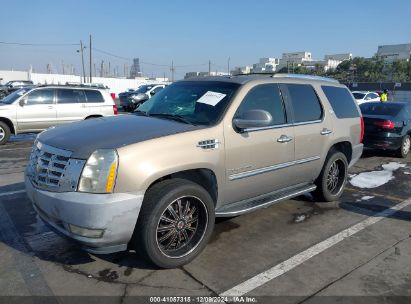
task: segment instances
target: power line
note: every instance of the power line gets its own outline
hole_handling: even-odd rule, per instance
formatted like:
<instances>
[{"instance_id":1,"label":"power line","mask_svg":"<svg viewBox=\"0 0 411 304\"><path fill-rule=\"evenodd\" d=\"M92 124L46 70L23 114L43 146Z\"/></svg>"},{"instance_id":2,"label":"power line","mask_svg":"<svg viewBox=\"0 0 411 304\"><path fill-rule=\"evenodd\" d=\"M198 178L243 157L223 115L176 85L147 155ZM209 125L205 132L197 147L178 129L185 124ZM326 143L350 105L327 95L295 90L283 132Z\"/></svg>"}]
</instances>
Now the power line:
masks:
<instances>
[{"instance_id":1,"label":"power line","mask_svg":"<svg viewBox=\"0 0 411 304\"><path fill-rule=\"evenodd\" d=\"M27 46L77 46L80 44L78 43L74 43L70 44L66 43L62 44L48 43L24 43L12 42L0 41L0 44L12 45Z\"/></svg>"}]
</instances>

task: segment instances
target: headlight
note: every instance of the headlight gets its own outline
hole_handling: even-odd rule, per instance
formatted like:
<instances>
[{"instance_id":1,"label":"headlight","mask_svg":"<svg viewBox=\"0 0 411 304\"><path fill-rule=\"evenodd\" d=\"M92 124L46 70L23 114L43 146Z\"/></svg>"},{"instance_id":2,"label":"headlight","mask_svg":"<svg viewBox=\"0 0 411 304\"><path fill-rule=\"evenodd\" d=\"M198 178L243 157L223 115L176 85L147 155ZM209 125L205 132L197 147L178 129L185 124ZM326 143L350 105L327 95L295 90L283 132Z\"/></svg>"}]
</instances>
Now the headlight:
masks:
<instances>
[{"instance_id":1,"label":"headlight","mask_svg":"<svg viewBox=\"0 0 411 304\"><path fill-rule=\"evenodd\" d=\"M112 193L114 186L117 173L118 161L118 157L116 151L111 149L99 149L94 152L89 158L86 163L83 169L79 184L78 191L82 192L101 193Z\"/></svg>"}]
</instances>

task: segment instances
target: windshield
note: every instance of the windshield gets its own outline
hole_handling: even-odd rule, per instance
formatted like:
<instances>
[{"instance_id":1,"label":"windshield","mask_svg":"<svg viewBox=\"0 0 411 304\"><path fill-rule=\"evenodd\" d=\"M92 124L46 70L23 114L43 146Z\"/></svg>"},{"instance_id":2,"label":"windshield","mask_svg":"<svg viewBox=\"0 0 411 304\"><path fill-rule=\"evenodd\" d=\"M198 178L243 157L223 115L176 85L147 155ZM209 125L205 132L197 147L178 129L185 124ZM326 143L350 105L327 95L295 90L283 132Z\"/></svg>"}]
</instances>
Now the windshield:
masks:
<instances>
[{"instance_id":1,"label":"windshield","mask_svg":"<svg viewBox=\"0 0 411 304\"><path fill-rule=\"evenodd\" d=\"M153 85L144 85L138 88L138 89L133 92L135 93L145 93L149 90L155 86Z\"/></svg>"},{"instance_id":2,"label":"windshield","mask_svg":"<svg viewBox=\"0 0 411 304\"><path fill-rule=\"evenodd\" d=\"M395 104L375 103L366 103L359 106L363 115L377 115L392 116L396 116L401 110L403 106L400 104Z\"/></svg>"},{"instance_id":3,"label":"windshield","mask_svg":"<svg viewBox=\"0 0 411 304\"><path fill-rule=\"evenodd\" d=\"M173 84L162 90L140 106L136 111L143 112L150 116L162 115L162 117L171 116L178 116L193 124L206 125L213 125L218 122L225 111L235 93L240 85L235 83L212 81L181 81Z\"/></svg>"},{"instance_id":4,"label":"windshield","mask_svg":"<svg viewBox=\"0 0 411 304\"><path fill-rule=\"evenodd\" d=\"M366 94L362 93L353 93L355 99L363 99Z\"/></svg>"},{"instance_id":5,"label":"windshield","mask_svg":"<svg viewBox=\"0 0 411 304\"><path fill-rule=\"evenodd\" d=\"M1 103L10 104L11 104L15 101L20 97L30 90L30 88L22 88L12 93L4 98L0 100Z\"/></svg>"}]
</instances>

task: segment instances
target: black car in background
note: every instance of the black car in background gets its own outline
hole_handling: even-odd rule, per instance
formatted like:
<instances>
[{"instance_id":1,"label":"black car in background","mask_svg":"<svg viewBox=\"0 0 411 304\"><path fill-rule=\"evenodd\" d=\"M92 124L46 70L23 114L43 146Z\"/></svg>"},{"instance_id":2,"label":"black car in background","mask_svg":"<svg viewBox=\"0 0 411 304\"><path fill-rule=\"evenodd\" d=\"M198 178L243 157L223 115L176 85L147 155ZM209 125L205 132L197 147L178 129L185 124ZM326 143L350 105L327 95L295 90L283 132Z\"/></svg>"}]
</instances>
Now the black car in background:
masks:
<instances>
[{"instance_id":1,"label":"black car in background","mask_svg":"<svg viewBox=\"0 0 411 304\"><path fill-rule=\"evenodd\" d=\"M125 92L119 94L120 104L122 108L126 111L133 111L140 105L157 93L167 86L164 84L150 84L146 85L141 85L137 90L133 90Z\"/></svg>"},{"instance_id":2,"label":"black car in background","mask_svg":"<svg viewBox=\"0 0 411 304\"><path fill-rule=\"evenodd\" d=\"M1 99L14 92L22 88L26 87L30 87L34 86L33 82L28 80L14 80L8 82L4 85L1 85L0 88L0 99Z\"/></svg>"},{"instance_id":3,"label":"black car in background","mask_svg":"<svg viewBox=\"0 0 411 304\"><path fill-rule=\"evenodd\" d=\"M384 103L378 102L370 102L359 105L363 116L365 129L364 138L364 147L375 149L390 150L394 151L398 156L405 158L410 150L411 142L410 138L411 132L411 104L403 102L388 102Z\"/></svg>"}]
</instances>

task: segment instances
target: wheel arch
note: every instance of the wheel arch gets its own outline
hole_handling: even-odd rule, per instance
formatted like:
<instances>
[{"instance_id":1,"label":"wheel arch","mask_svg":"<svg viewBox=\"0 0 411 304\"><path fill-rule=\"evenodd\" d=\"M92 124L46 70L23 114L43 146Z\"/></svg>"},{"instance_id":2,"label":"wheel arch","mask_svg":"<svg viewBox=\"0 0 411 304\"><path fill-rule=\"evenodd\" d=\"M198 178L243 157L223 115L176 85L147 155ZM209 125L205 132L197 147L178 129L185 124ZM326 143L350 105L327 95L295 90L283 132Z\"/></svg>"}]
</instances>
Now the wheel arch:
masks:
<instances>
[{"instance_id":1,"label":"wheel arch","mask_svg":"<svg viewBox=\"0 0 411 304\"><path fill-rule=\"evenodd\" d=\"M13 134L17 134L16 133L15 127L13 123L10 119L2 117L0 117L0 121L5 123L9 128L11 133Z\"/></svg>"},{"instance_id":2,"label":"wheel arch","mask_svg":"<svg viewBox=\"0 0 411 304\"><path fill-rule=\"evenodd\" d=\"M330 147L327 156L331 155L332 152L337 151L341 152L346 156L348 164L351 162L352 156L352 144L348 141L343 141L335 143Z\"/></svg>"},{"instance_id":3,"label":"wheel arch","mask_svg":"<svg viewBox=\"0 0 411 304\"><path fill-rule=\"evenodd\" d=\"M213 170L206 168L198 168L196 169L190 169L176 172L165 175L151 182L146 191L148 191L156 184L164 180L176 178L184 179L195 183L204 188L210 195L213 200L215 206L218 198L218 184L216 175Z\"/></svg>"}]
</instances>

